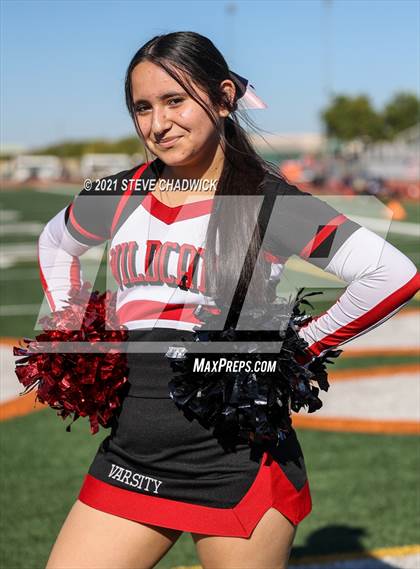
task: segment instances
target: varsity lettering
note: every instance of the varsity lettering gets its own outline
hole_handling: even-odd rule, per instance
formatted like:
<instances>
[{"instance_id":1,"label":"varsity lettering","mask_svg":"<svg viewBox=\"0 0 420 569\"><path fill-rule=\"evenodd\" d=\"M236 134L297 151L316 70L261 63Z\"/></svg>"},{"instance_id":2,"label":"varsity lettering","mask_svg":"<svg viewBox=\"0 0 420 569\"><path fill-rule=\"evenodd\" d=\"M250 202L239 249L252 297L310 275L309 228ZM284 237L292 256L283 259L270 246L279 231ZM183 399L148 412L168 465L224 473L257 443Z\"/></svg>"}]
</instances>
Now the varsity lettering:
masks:
<instances>
[{"instance_id":1,"label":"varsity lettering","mask_svg":"<svg viewBox=\"0 0 420 569\"><path fill-rule=\"evenodd\" d=\"M127 485L139 488L147 492L151 492L157 494L159 493L159 488L163 482L160 480L133 472L118 465L112 464L108 477L119 481Z\"/></svg>"}]
</instances>

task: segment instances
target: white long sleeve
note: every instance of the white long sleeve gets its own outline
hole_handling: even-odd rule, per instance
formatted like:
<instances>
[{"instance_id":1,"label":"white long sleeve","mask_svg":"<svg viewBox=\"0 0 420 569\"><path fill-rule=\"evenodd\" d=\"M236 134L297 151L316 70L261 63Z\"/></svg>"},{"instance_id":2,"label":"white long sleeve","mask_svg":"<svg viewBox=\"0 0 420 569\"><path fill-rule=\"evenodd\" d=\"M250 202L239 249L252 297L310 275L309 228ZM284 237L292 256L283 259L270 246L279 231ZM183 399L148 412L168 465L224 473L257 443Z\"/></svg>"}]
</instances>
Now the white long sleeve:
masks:
<instances>
[{"instance_id":1,"label":"white long sleeve","mask_svg":"<svg viewBox=\"0 0 420 569\"><path fill-rule=\"evenodd\" d=\"M51 310L59 310L64 307L71 287L79 288L82 279L79 256L86 252L90 247L79 242L68 232L65 220L65 208L47 223L38 240L38 258L42 285Z\"/></svg>"},{"instance_id":2,"label":"white long sleeve","mask_svg":"<svg viewBox=\"0 0 420 569\"><path fill-rule=\"evenodd\" d=\"M337 347L371 330L385 321L401 309L420 288L420 274L409 258L391 244L365 227L361 227L349 236L334 255L324 270L336 276L349 284L336 303L325 312L317 316L310 322L300 329L299 333L309 344L309 352L315 355L319 355L329 348Z\"/></svg>"}]
</instances>

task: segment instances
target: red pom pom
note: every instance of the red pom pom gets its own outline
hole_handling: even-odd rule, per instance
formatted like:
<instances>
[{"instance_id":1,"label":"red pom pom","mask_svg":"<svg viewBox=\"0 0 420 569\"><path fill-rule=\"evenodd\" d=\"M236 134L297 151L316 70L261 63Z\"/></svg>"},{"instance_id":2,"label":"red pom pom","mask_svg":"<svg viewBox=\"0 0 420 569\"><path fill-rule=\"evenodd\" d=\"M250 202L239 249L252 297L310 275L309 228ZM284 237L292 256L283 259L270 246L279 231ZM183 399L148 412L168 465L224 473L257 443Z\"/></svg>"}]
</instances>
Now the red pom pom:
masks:
<instances>
[{"instance_id":1,"label":"red pom pom","mask_svg":"<svg viewBox=\"0 0 420 569\"><path fill-rule=\"evenodd\" d=\"M68 306L40 320L44 331L36 337L35 341L23 338L24 347L13 347L14 356L25 356L16 362L16 374L19 380L26 388L20 395L37 388L36 399L59 411L58 415L64 419L68 416L74 414L73 423L80 417L89 417L91 432L96 435L100 425L106 428L110 426L110 420L120 405L121 388L128 380L127 355L122 349L122 343L128 340L127 328L119 325L115 311L116 295L110 291L100 294L96 291L90 294L90 283L84 283L81 289L72 289L69 295ZM52 348L57 347L57 352L46 353L42 346L46 341ZM80 344L72 349L72 343L83 343L88 353L80 353ZM59 353L59 345L63 342L67 343L65 353ZM101 344L110 342L116 343L111 347ZM71 424L65 430L71 431Z\"/></svg>"}]
</instances>

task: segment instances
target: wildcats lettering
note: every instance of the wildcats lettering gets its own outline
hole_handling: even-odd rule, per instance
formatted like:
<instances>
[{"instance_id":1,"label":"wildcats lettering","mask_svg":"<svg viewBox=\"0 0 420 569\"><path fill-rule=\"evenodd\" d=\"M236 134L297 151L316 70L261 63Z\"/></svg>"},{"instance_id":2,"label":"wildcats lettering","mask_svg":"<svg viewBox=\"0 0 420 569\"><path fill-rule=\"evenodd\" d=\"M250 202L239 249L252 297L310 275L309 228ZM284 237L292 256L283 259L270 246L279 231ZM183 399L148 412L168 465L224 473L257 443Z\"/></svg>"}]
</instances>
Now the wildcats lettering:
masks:
<instances>
[{"instance_id":1,"label":"wildcats lettering","mask_svg":"<svg viewBox=\"0 0 420 569\"><path fill-rule=\"evenodd\" d=\"M164 284L197 293L206 294L204 262L204 249L190 244L180 244L169 241L163 243L158 240L147 240L143 270L138 272L139 245L134 241L121 243L112 248L110 252L110 265L113 275L121 290L138 285L160 285ZM176 266L176 274L169 274L169 262L171 255L176 262L172 261L172 266Z\"/></svg>"}]
</instances>

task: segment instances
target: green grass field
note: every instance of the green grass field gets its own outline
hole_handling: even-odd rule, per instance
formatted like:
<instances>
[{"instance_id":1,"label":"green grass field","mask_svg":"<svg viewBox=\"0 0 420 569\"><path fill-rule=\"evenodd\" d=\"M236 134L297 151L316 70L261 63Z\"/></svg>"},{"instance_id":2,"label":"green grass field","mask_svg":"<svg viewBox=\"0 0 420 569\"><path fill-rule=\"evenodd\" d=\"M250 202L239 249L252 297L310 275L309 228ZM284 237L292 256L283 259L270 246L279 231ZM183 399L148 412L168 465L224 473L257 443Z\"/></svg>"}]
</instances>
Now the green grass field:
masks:
<instances>
[{"instance_id":1,"label":"green grass field","mask_svg":"<svg viewBox=\"0 0 420 569\"><path fill-rule=\"evenodd\" d=\"M318 554L356 551L418 543L420 534L418 474L420 470L420 450L418 437L401 435L369 435L338 432L296 430L304 452L313 501L313 511L299 526L291 558ZM77 494L98 446L109 431L101 430L95 437L90 434L88 421L80 418L73 426L70 434L64 430L69 421L63 422L50 408L1 423L1 478L2 486L0 526L3 552L0 566L5 569L39 569L44 567L52 544ZM18 337L34 335L34 327L39 307L43 297L36 259L35 255L3 268L0 281L2 310L1 336ZM69 202L71 195L38 192L27 190L0 192L0 206L3 211L16 211L18 216L15 222L36 222L43 224ZM419 362L417 357L397 356L353 358L344 354L335 361L332 369L359 369ZM184 534L163 561L158 565L158 569L198 563L190 535ZM387 239L419 265L420 261L417 239L391 233ZM2 247L26 245L33 248L37 237L17 230L3 235ZM315 314L327 309L341 293L343 289L330 289L328 301L311 296ZM407 221L419 223L419 210L416 204L406 202ZM104 271L95 285L101 290L104 286ZM407 307L420 307L420 301L413 298Z\"/></svg>"},{"instance_id":2,"label":"green grass field","mask_svg":"<svg viewBox=\"0 0 420 569\"><path fill-rule=\"evenodd\" d=\"M317 554L355 551L417 543L420 529L418 514L418 474L420 467L418 438L410 436L366 435L317 431L297 430L305 458L313 501L313 512L300 524L292 555L296 557ZM102 429L94 437L90 434L88 422L82 419L73 424L71 434L64 430L70 419L64 422L49 408L38 412L2 423L1 450L3 459L2 478L1 529L3 556L1 567L5 569L39 569L44 566L54 540L71 506L76 498L84 476L100 442L109 432ZM197 563L191 536L186 532L159 565L159 569L168 568L174 565Z\"/></svg>"}]
</instances>

